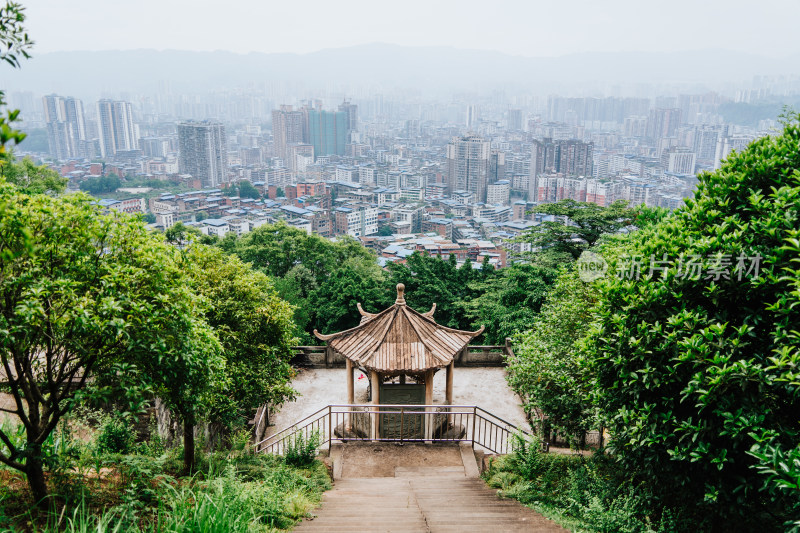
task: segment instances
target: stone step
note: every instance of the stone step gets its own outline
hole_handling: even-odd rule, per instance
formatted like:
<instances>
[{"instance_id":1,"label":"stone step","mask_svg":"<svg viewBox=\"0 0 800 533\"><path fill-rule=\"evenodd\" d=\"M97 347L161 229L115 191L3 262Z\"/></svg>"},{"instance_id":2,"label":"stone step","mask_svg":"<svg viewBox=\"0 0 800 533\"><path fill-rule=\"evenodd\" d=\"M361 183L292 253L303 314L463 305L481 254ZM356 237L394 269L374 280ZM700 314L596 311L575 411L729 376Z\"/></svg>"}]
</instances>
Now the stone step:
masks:
<instances>
[{"instance_id":1,"label":"stone step","mask_svg":"<svg viewBox=\"0 0 800 533\"><path fill-rule=\"evenodd\" d=\"M484 533L560 533L566 530L516 501L499 498L496 490L488 488L477 476L477 466L471 448L462 446L459 452L462 465L453 465L448 456L440 461L451 466L430 466L431 460L415 460L425 455L407 455L408 462L396 461L394 468L388 468L373 456L362 454L357 470L352 462L349 469L344 465L351 450L346 448L338 463L338 471L357 473L365 477L335 478L334 487L324 495L321 507L312 512L318 516L301 521L293 531L300 533L314 532L335 533ZM367 477L377 473L386 477ZM384 454L381 458L395 459Z\"/></svg>"}]
</instances>

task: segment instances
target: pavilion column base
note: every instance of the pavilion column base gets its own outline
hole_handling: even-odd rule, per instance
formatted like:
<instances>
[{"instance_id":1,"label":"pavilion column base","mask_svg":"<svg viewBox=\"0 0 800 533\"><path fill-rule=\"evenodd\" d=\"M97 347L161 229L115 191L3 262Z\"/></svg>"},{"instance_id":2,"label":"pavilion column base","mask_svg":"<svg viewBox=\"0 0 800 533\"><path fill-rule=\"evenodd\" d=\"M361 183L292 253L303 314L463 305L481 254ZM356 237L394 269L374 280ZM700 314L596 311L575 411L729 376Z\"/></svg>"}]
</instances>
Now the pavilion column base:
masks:
<instances>
[{"instance_id":1,"label":"pavilion column base","mask_svg":"<svg viewBox=\"0 0 800 533\"><path fill-rule=\"evenodd\" d=\"M380 407L380 377L377 371L370 371L372 403L371 401L374 411L378 411ZM370 415L371 424L370 425L370 436L371 440L375 441L379 439L379 415L375 412Z\"/></svg>"}]
</instances>

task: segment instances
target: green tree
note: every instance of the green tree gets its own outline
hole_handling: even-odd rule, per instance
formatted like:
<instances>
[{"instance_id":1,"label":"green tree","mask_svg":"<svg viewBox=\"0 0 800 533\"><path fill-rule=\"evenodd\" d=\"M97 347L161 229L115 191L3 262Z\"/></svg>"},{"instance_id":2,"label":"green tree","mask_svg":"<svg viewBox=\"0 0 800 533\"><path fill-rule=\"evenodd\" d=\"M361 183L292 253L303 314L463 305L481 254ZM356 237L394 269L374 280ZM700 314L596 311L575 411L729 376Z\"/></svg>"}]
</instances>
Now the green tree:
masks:
<instances>
[{"instance_id":1,"label":"green tree","mask_svg":"<svg viewBox=\"0 0 800 533\"><path fill-rule=\"evenodd\" d=\"M315 234L310 235L301 230L280 222L276 224L263 225L242 236L236 252L241 259L273 277L284 277L294 266L303 264L320 284L348 259L357 258L375 262L375 255L353 239L344 237L334 242Z\"/></svg>"},{"instance_id":2,"label":"green tree","mask_svg":"<svg viewBox=\"0 0 800 533\"><path fill-rule=\"evenodd\" d=\"M14 161L12 154L0 155L0 177L15 185L19 191L28 194L44 194L57 195L64 192L68 182L68 178L62 178L57 172L45 165L35 165L28 157L19 162Z\"/></svg>"},{"instance_id":3,"label":"green tree","mask_svg":"<svg viewBox=\"0 0 800 533\"><path fill-rule=\"evenodd\" d=\"M738 531L783 528L782 520L800 521L800 492L791 487L792 456L799 457L800 427L796 422L800 406L800 336L796 330L800 320L800 240L800 129L795 119L787 123L782 135L759 139L744 150L729 157L715 173L702 173L695 198L651 229L632 236L634 247L630 257L613 262L621 278L609 280L602 290L598 327L587 346L597 403L612 431L614 456L640 481L656 487L662 503L680 505L694 513L698 529ZM640 257L646 265L640 279L630 279ZM657 270L648 272L650 257Z\"/></svg>"},{"instance_id":4,"label":"green tree","mask_svg":"<svg viewBox=\"0 0 800 533\"><path fill-rule=\"evenodd\" d=\"M246 198L257 199L261 197L261 196L257 189L253 186L251 182L246 180L244 180L238 183L239 195L242 198Z\"/></svg>"},{"instance_id":5,"label":"green tree","mask_svg":"<svg viewBox=\"0 0 800 533\"><path fill-rule=\"evenodd\" d=\"M275 289L281 297L293 306L294 312L293 320L297 328L297 333L300 337L299 342L304 345L314 344L311 334L315 326L312 323L314 312L310 299L315 294L319 287L316 279L311 272L304 265L296 265L282 278L274 278ZM316 329L322 331L321 323Z\"/></svg>"},{"instance_id":6,"label":"green tree","mask_svg":"<svg viewBox=\"0 0 800 533\"><path fill-rule=\"evenodd\" d=\"M25 431L25 445L19 446L0 428L0 462L25 473L35 500L44 507L47 491L43 472L42 446L62 417L71 409L77 394L93 376L119 361L159 361L150 365L150 371L164 377L175 361L184 361L189 369L198 366L198 356L215 343L212 333L196 315L197 303L173 257L173 249L162 243L135 218L114 212L104 216L88 197L78 194L56 199L45 195L24 196L12 185L0 184L0 313L0 358L6 390L13 399L13 406L1 409L18 417ZM179 372L165 379L174 381L184 375Z\"/></svg>"},{"instance_id":7,"label":"green tree","mask_svg":"<svg viewBox=\"0 0 800 533\"><path fill-rule=\"evenodd\" d=\"M119 177L113 173L106 176L101 176L85 179L80 185L80 189L91 194L97 194L110 193L116 191L121 185L121 181Z\"/></svg>"},{"instance_id":8,"label":"green tree","mask_svg":"<svg viewBox=\"0 0 800 533\"><path fill-rule=\"evenodd\" d=\"M380 236L390 236L394 233L390 225L386 224L381 226L380 225L377 235Z\"/></svg>"},{"instance_id":9,"label":"green tree","mask_svg":"<svg viewBox=\"0 0 800 533\"><path fill-rule=\"evenodd\" d=\"M291 348L294 344L292 316L293 308L277 295L270 280L263 274L255 271L236 257L226 255L219 249L196 244L186 250L185 261L192 278L192 288L210 303L205 312L205 319L214 329L222 346L226 378L213 393L210 419L232 427L243 426L247 416L263 404L278 405L295 395L289 383L294 374L289 363L293 353Z\"/></svg>"},{"instance_id":10,"label":"green tree","mask_svg":"<svg viewBox=\"0 0 800 533\"><path fill-rule=\"evenodd\" d=\"M386 290L387 294L394 294L394 288L398 282L406 285L406 299L409 305L417 309L428 310L435 302L437 306L434 317L437 322L448 327L460 329L467 329L473 321L462 302L469 301L476 297L479 289L473 283L484 279L486 272L472 268L472 262L466 261L459 269L456 256L452 255L446 260L416 252L408 258L406 265L393 263L389 265L390 277Z\"/></svg>"},{"instance_id":11,"label":"green tree","mask_svg":"<svg viewBox=\"0 0 800 533\"><path fill-rule=\"evenodd\" d=\"M482 325L486 328L484 333L487 344L503 344L505 339L530 328L542 305L548 290L555 280L555 271L534 265L518 264L495 272L491 265L487 279L473 282L470 289L476 296L460 302L466 311L466 315L472 320L473 327Z\"/></svg>"},{"instance_id":12,"label":"green tree","mask_svg":"<svg viewBox=\"0 0 800 533\"><path fill-rule=\"evenodd\" d=\"M595 245L602 235L616 232L632 223L637 211L626 207L627 202L623 200L617 201L607 207L602 207L592 203L580 202L568 199L556 203L539 205L534 209L536 213L553 215L558 218L553 221L545 221L529 230L520 237L520 241L529 243L534 247L567 254L577 261L583 251ZM565 217L567 221L561 220Z\"/></svg>"},{"instance_id":13,"label":"green tree","mask_svg":"<svg viewBox=\"0 0 800 533\"><path fill-rule=\"evenodd\" d=\"M360 302L368 312L378 312L389 305L389 294L384 283L385 275L375 262L369 263L355 259L350 259L325 280L313 294L311 300L315 321L322 333L330 333L351 328L359 324L361 318L355 305Z\"/></svg>"},{"instance_id":14,"label":"green tree","mask_svg":"<svg viewBox=\"0 0 800 533\"><path fill-rule=\"evenodd\" d=\"M185 244L193 239L198 237L201 235L200 231L196 228L184 225L182 222L178 222L164 231L167 242L174 244Z\"/></svg>"}]
</instances>

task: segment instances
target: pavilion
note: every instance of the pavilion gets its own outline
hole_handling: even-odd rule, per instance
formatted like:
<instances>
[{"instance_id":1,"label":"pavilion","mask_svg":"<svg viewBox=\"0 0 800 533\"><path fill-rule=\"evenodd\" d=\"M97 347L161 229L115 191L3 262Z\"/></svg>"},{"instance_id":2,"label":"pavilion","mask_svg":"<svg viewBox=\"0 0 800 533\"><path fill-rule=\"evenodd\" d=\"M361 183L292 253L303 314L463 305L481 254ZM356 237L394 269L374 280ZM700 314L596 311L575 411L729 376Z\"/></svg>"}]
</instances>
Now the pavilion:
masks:
<instances>
[{"instance_id":1,"label":"pavilion","mask_svg":"<svg viewBox=\"0 0 800 533\"><path fill-rule=\"evenodd\" d=\"M452 405L453 395L453 374L455 358L472 340L483 332L483 327L473 332L454 329L437 324L433 318L436 304L426 313L421 313L407 306L404 296L405 286L398 283L396 304L379 313L366 313L359 303L358 309L362 317L359 326L329 335L320 334L315 330L313 334L345 358L347 378L347 402L354 405L354 369L360 369L370 377L371 399L373 406L407 404L431 406L433 402L433 377L438 370L446 367L446 404ZM379 438L378 423L372 422L370 431L372 438ZM430 438L433 428L426 422L425 437ZM381 432L388 431L383 422Z\"/></svg>"}]
</instances>

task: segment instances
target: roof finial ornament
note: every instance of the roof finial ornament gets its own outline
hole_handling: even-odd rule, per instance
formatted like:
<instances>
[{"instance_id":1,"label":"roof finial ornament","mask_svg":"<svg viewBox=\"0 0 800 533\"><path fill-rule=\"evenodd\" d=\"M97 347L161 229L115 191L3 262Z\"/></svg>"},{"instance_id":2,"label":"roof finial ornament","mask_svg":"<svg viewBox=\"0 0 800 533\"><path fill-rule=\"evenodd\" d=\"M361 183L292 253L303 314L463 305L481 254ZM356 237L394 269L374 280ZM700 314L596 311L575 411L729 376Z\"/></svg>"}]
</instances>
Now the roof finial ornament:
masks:
<instances>
[{"instance_id":1,"label":"roof finial ornament","mask_svg":"<svg viewBox=\"0 0 800 533\"><path fill-rule=\"evenodd\" d=\"M396 285L397 291L397 298L395 304L398 305L405 305L406 303L404 296L405 286L404 284L400 283Z\"/></svg>"}]
</instances>

